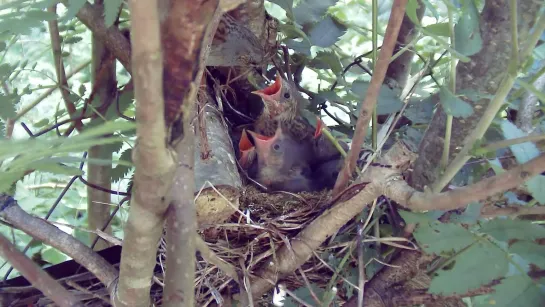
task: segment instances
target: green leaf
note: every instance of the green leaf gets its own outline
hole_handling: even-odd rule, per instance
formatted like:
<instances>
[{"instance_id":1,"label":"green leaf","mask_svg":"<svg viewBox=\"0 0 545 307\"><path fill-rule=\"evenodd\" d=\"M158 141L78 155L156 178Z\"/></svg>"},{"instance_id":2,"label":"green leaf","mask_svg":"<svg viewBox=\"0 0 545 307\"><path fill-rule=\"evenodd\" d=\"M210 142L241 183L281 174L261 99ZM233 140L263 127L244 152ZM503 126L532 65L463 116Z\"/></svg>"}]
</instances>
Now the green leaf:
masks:
<instances>
[{"instance_id":1,"label":"green leaf","mask_svg":"<svg viewBox=\"0 0 545 307\"><path fill-rule=\"evenodd\" d=\"M545 268L545 246L537 244L533 242L529 241L518 241L509 247L509 251L517 254L523 258L527 261L541 268Z\"/></svg>"},{"instance_id":2,"label":"green leaf","mask_svg":"<svg viewBox=\"0 0 545 307\"><path fill-rule=\"evenodd\" d=\"M13 118L16 116L16 110L15 106L19 101L21 97L13 93L7 96L3 94L0 94L0 118L4 119Z\"/></svg>"},{"instance_id":3,"label":"green leaf","mask_svg":"<svg viewBox=\"0 0 545 307\"><path fill-rule=\"evenodd\" d=\"M43 127L49 124L49 119L47 118L43 118L37 122L32 125L36 128L38 128Z\"/></svg>"},{"instance_id":4,"label":"green leaf","mask_svg":"<svg viewBox=\"0 0 545 307\"><path fill-rule=\"evenodd\" d=\"M73 176L78 176L83 175L83 171L76 167L67 166L55 162L51 162L46 158L26 165L26 169L34 169L40 171L55 174Z\"/></svg>"},{"instance_id":5,"label":"green leaf","mask_svg":"<svg viewBox=\"0 0 545 307\"><path fill-rule=\"evenodd\" d=\"M67 5L67 10L65 16L60 20L65 21L66 21L74 18L82 7L87 3L87 0L70 0L72 1L67 1L65 5Z\"/></svg>"},{"instance_id":6,"label":"green leaf","mask_svg":"<svg viewBox=\"0 0 545 307\"><path fill-rule=\"evenodd\" d=\"M26 17L30 19L34 19L38 21L49 21L56 20L57 18L57 14L48 11L36 10L31 10L25 13Z\"/></svg>"},{"instance_id":7,"label":"green leaf","mask_svg":"<svg viewBox=\"0 0 545 307\"><path fill-rule=\"evenodd\" d=\"M420 5L418 2L418 0L409 0L406 5L406 14L412 22L416 25L420 25L420 22L417 15L417 11Z\"/></svg>"},{"instance_id":8,"label":"green leaf","mask_svg":"<svg viewBox=\"0 0 545 307\"><path fill-rule=\"evenodd\" d=\"M8 172L2 172L2 174L0 177L0 193L9 193L9 192L12 188L13 184L22 178L24 174L24 171L12 171Z\"/></svg>"},{"instance_id":9,"label":"green leaf","mask_svg":"<svg viewBox=\"0 0 545 307\"><path fill-rule=\"evenodd\" d=\"M430 32L438 36L449 37L450 37L449 23L438 23L437 24L433 24L425 27L423 28Z\"/></svg>"},{"instance_id":10,"label":"green leaf","mask_svg":"<svg viewBox=\"0 0 545 307\"><path fill-rule=\"evenodd\" d=\"M414 237L426 252L438 254L438 253L447 252L458 251L473 243L475 240L475 235L466 229L456 224L450 224L435 222L431 223L425 224L420 224L414 232Z\"/></svg>"},{"instance_id":11,"label":"green leaf","mask_svg":"<svg viewBox=\"0 0 545 307\"><path fill-rule=\"evenodd\" d=\"M286 11L286 14L288 18L292 20L293 18L293 10L292 12L293 6L293 0L271 0L269 1L276 4Z\"/></svg>"},{"instance_id":12,"label":"green leaf","mask_svg":"<svg viewBox=\"0 0 545 307\"><path fill-rule=\"evenodd\" d=\"M484 206L480 203L478 203L474 202L469 204L463 213L459 214L460 213L455 213L450 216L449 221L450 222L454 223L475 224L481 217L481 208Z\"/></svg>"},{"instance_id":13,"label":"green leaf","mask_svg":"<svg viewBox=\"0 0 545 307\"><path fill-rule=\"evenodd\" d=\"M290 48L299 53L303 54L307 56L310 56L311 54L310 50L311 46L310 42L306 40L298 41L296 41L292 39L289 39L285 41L286 45L286 46Z\"/></svg>"},{"instance_id":14,"label":"green leaf","mask_svg":"<svg viewBox=\"0 0 545 307\"><path fill-rule=\"evenodd\" d=\"M523 275L515 275L503 279L499 285L494 286L494 291L489 297L489 302L490 306L499 307L516 307L545 306L545 295L544 291L540 289L538 285L527 276ZM475 276L473 273L471 276Z\"/></svg>"},{"instance_id":15,"label":"green leaf","mask_svg":"<svg viewBox=\"0 0 545 307\"><path fill-rule=\"evenodd\" d=\"M443 269L436 272L438 274L432 280L430 285L429 292L433 294L441 294L445 295L464 294L470 290L478 288L483 285L487 284L495 279L505 275L507 273L509 264L506 253L495 245L487 241L480 241L462 252L455 257L455 263L453 267L449 269Z\"/></svg>"},{"instance_id":16,"label":"green leaf","mask_svg":"<svg viewBox=\"0 0 545 307\"><path fill-rule=\"evenodd\" d=\"M70 36L72 37L68 37L63 40L63 43L68 45L70 44L74 44L79 42L82 41L82 37L78 36Z\"/></svg>"},{"instance_id":17,"label":"green leaf","mask_svg":"<svg viewBox=\"0 0 545 307\"><path fill-rule=\"evenodd\" d=\"M475 5L474 1L464 1L464 7L463 12L465 13L460 14L460 18L455 26L455 50L466 56L470 56L475 54L481 50L482 46L482 41L479 24L479 13Z\"/></svg>"},{"instance_id":18,"label":"green leaf","mask_svg":"<svg viewBox=\"0 0 545 307\"><path fill-rule=\"evenodd\" d=\"M418 224L423 223L425 224L436 221L444 212L445 211L439 211L435 210L426 212L413 212L409 211L399 210L399 213L403 219L404 219L407 224Z\"/></svg>"},{"instance_id":19,"label":"green leaf","mask_svg":"<svg viewBox=\"0 0 545 307\"><path fill-rule=\"evenodd\" d=\"M545 238L545 227L534 224L528 221L505 219L496 219L482 224L482 227L480 231L488 234L500 241L506 241L514 239L527 240L532 240L541 238Z\"/></svg>"},{"instance_id":20,"label":"green leaf","mask_svg":"<svg viewBox=\"0 0 545 307\"><path fill-rule=\"evenodd\" d=\"M435 19L438 20L440 17L438 12L434 5L431 4L430 1L426 0L421 1L424 3L426 7L432 14Z\"/></svg>"},{"instance_id":21,"label":"green leaf","mask_svg":"<svg viewBox=\"0 0 545 307\"><path fill-rule=\"evenodd\" d=\"M60 252L56 249L51 247L45 247L41 253L42 259L48 262L53 264L57 264L65 261L69 258L68 257Z\"/></svg>"},{"instance_id":22,"label":"green leaf","mask_svg":"<svg viewBox=\"0 0 545 307\"><path fill-rule=\"evenodd\" d=\"M313 24L319 21L322 17L326 15L328 8L336 4L339 0L301 0L293 10L294 17L298 24L304 26L309 24Z\"/></svg>"},{"instance_id":23,"label":"green leaf","mask_svg":"<svg viewBox=\"0 0 545 307\"><path fill-rule=\"evenodd\" d=\"M441 86L440 91L440 102L444 109L446 114L450 115L454 117L459 117L466 118L473 114L473 109L471 105L454 95L450 90L443 86Z\"/></svg>"},{"instance_id":24,"label":"green leaf","mask_svg":"<svg viewBox=\"0 0 545 307\"><path fill-rule=\"evenodd\" d=\"M538 157L541 153L534 143L530 142L527 142L508 146L514 155L517 162L521 164L525 163L534 158ZM545 202L545 176L541 175L538 175L525 182L525 184L531 194L539 203L544 204ZM503 134L506 139L510 139L523 137L527 135L512 123L506 120L501 122L501 127Z\"/></svg>"},{"instance_id":25,"label":"green leaf","mask_svg":"<svg viewBox=\"0 0 545 307\"><path fill-rule=\"evenodd\" d=\"M298 297L298 298L312 306L316 304L315 303L314 299L313 299L309 289L305 286L303 286L293 291L294 295ZM317 285L313 283L310 283L310 286L314 294L319 298L321 298L325 291ZM287 296L285 300L285 305L283 306L299 306L299 304L289 296Z\"/></svg>"},{"instance_id":26,"label":"green leaf","mask_svg":"<svg viewBox=\"0 0 545 307\"><path fill-rule=\"evenodd\" d=\"M6 79L10 76L14 69L12 66L6 63L4 63L0 65L0 79Z\"/></svg>"},{"instance_id":27,"label":"green leaf","mask_svg":"<svg viewBox=\"0 0 545 307\"><path fill-rule=\"evenodd\" d=\"M399 98L398 94L391 89L387 86L383 85L380 90L378 99L377 108L377 112L379 115L390 114L394 113L400 110L403 104ZM366 81L357 80L352 83L351 91L358 97L359 101L355 116L359 115L363 99L364 99L369 85L370 84Z\"/></svg>"},{"instance_id":28,"label":"green leaf","mask_svg":"<svg viewBox=\"0 0 545 307\"><path fill-rule=\"evenodd\" d=\"M113 25L117 18L120 8L123 3L123 0L107 0L109 1L104 1L104 8L105 24L107 28Z\"/></svg>"},{"instance_id":29,"label":"green leaf","mask_svg":"<svg viewBox=\"0 0 545 307\"><path fill-rule=\"evenodd\" d=\"M327 16L311 29L309 35L308 35L312 45L325 48L329 47L337 42L341 36L345 34L347 29L344 25L341 24L331 17Z\"/></svg>"},{"instance_id":30,"label":"green leaf","mask_svg":"<svg viewBox=\"0 0 545 307\"><path fill-rule=\"evenodd\" d=\"M112 182L116 182L126 177L132 167L120 164L117 164L112 170L111 174L111 178ZM129 162L132 163L132 149L129 148L122 153L119 159L121 161Z\"/></svg>"},{"instance_id":31,"label":"green leaf","mask_svg":"<svg viewBox=\"0 0 545 307\"><path fill-rule=\"evenodd\" d=\"M321 69L331 69L338 76L342 71L342 66L338 56L334 51L321 51L317 53L315 58L310 61L308 66L311 67Z\"/></svg>"}]
</instances>

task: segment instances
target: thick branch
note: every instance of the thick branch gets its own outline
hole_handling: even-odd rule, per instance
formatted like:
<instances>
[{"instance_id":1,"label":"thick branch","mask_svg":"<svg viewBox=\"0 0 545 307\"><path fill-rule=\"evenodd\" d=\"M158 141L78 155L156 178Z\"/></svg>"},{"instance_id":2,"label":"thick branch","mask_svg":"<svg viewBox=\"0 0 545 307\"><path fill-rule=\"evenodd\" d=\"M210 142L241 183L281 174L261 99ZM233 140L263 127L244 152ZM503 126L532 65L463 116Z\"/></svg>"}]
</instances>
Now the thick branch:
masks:
<instances>
[{"instance_id":1,"label":"thick branch","mask_svg":"<svg viewBox=\"0 0 545 307\"><path fill-rule=\"evenodd\" d=\"M67 80L62 56L61 41L59 33L58 24L57 19L48 21L50 36L52 47L54 63L56 68L57 81L60 92L66 107L68 113L71 117L75 117L76 107L70 98L69 86ZM75 125L76 129L81 132L83 125L81 120L76 120ZM48 11L56 14L56 10L57 4L56 4L48 8Z\"/></svg>"},{"instance_id":2,"label":"thick branch","mask_svg":"<svg viewBox=\"0 0 545 307\"><path fill-rule=\"evenodd\" d=\"M20 208L16 202L7 205L4 199L1 204L5 206L0 213L0 217L31 236L36 239L61 251L69 256L95 275L106 287L110 288L113 282L117 277L117 270L95 253L88 247L73 237L52 225L41 219L33 217Z\"/></svg>"},{"instance_id":3,"label":"thick branch","mask_svg":"<svg viewBox=\"0 0 545 307\"><path fill-rule=\"evenodd\" d=\"M120 62L130 74L131 71L131 45L125 36L115 27L111 27L107 28L104 22L104 19L101 13L91 4L85 2L85 4L76 15L80 21L88 27L93 33L95 37L101 40ZM64 0L63 4L68 7L68 1Z\"/></svg>"},{"instance_id":4,"label":"thick branch","mask_svg":"<svg viewBox=\"0 0 545 307\"><path fill-rule=\"evenodd\" d=\"M405 6L408 0L395 0L392 6L392 9L383 44L380 51L376 66L367 91L366 96L362 104L350 150L349 150L342 169L338 176L333 191L333 195L339 194L347 185L355 169L357 160L366 135L368 126L373 114L373 110L376 105L380 90L383 83L396 42L399 30L405 11Z\"/></svg>"},{"instance_id":5,"label":"thick branch","mask_svg":"<svg viewBox=\"0 0 545 307\"><path fill-rule=\"evenodd\" d=\"M55 280L39 267L38 265L28 258L22 253L2 235L0 235L0 255L12 264L29 282L52 300L59 306L63 307L76 306L84 306L71 293L64 288Z\"/></svg>"},{"instance_id":6,"label":"thick branch","mask_svg":"<svg viewBox=\"0 0 545 307\"><path fill-rule=\"evenodd\" d=\"M131 29L133 77L136 103L137 143L133 152L133 160L135 164L134 186L128 220L124 228L125 235L120 268L120 277L117 291L112 297L117 306L150 306L149 293L156 255L158 241L162 233L164 217L169 201L167 194L173 178L174 163L175 159L173 153L167 148L164 115L162 67L162 55L160 41L158 6L157 1L145 1L131 0L129 4L132 18Z\"/></svg>"}]
</instances>

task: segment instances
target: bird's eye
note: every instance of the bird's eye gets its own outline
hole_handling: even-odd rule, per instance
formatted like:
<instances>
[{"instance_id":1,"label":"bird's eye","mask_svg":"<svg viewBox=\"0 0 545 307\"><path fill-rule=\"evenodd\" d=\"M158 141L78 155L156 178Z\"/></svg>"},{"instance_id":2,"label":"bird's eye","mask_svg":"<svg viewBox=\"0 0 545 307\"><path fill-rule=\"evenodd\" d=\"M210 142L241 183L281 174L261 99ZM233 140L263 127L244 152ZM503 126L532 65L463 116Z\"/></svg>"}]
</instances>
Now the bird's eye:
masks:
<instances>
[{"instance_id":1,"label":"bird's eye","mask_svg":"<svg viewBox=\"0 0 545 307\"><path fill-rule=\"evenodd\" d=\"M274 150L276 151L280 150L280 145L278 144L274 144L273 147Z\"/></svg>"},{"instance_id":2,"label":"bird's eye","mask_svg":"<svg viewBox=\"0 0 545 307\"><path fill-rule=\"evenodd\" d=\"M290 98L290 94L287 92L285 93L284 94L284 98L289 99Z\"/></svg>"}]
</instances>

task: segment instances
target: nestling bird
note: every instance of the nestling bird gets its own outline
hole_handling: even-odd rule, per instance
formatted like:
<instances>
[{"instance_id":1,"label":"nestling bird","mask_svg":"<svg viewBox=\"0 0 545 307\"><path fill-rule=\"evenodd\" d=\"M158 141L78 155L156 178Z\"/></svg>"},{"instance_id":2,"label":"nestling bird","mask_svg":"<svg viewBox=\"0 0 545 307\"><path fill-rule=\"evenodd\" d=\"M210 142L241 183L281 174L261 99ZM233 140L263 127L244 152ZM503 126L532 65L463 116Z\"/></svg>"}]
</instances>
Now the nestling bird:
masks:
<instances>
[{"instance_id":1,"label":"nestling bird","mask_svg":"<svg viewBox=\"0 0 545 307\"><path fill-rule=\"evenodd\" d=\"M312 156L312 144L304 142L298 142L285 132L280 125L273 136L269 137L250 131L249 132L253 137L255 146L255 150L257 157L257 173L255 179L260 183L272 190L280 190L292 192L311 191L316 190L316 186L311 179L311 169L308 162Z\"/></svg>"},{"instance_id":2,"label":"nestling bird","mask_svg":"<svg viewBox=\"0 0 545 307\"><path fill-rule=\"evenodd\" d=\"M322 133L323 122L317 117L317 127L313 127L306 118L301 115L300 107L302 96L297 91L295 85L285 80L277 73L275 82L271 85L261 90L251 92L261 97L264 105L263 111L254 124L255 130L258 133L267 136L273 136L279 124L286 133L296 140L305 142L310 141L314 143L314 160L309 163L313 165L326 162L340 157L340 153L335 147ZM340 142L341 146L347 151L348 147L344 142Z\"/></svg>"}]
</instances>

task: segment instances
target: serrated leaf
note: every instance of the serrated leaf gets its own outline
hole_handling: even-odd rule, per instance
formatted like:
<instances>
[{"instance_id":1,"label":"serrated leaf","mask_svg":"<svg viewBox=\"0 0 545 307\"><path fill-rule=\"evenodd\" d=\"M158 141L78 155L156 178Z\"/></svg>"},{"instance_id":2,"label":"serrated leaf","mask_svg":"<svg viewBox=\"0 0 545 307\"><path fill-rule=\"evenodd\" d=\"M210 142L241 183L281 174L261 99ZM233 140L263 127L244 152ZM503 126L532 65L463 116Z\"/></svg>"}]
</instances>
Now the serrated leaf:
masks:
<instances>
[{"instance_id":1,"label":"serrated leaf","mask_svg":"<svg viewBox=\"0 0 545 307\"><path fill-rule=\"evenodd\" d=\"M471 105L454 95L450 90L443 86L440 89L440 102L446 114L450 115L454 117L459 117L466 118L473 114L473 109Z\"/></svg>"},{"instance_id":2,"label":"serrated leaf","mask_svg":"<svg viewBox=\"0 0 545 307\"><path fill-rule=\"evenodd\" d=\"M537 284L532 281L528 276L522 275L516 275L514 276L510 276L502 280L499 285L494 286L494 292L490 295L488 299L490 306L499 307L516 307L545 306L545 292L539 288Z\"/></svg>"},{"instance_id":3,"label":"serrated leaf","mask_svg":"<svg viewBox=\"0 0 545 307\"><path fill-rule=\"evenodd\" d=\"M464 7L463 12L460 17L454 28L455 34L455 50L466 56L470 56L475 54L481 50L482 46L482 41L479 24L479 13L475 5L474 1L464 1Z\"/></svg>"},{"instance_id":4,"label":"serrated leaf","mask_svg":"<svg viewBox=\"0 0 545 307\"><path fill-rule=\"evenodd\" d=\"M347 29L346 27L335 20L331 16L327 16L316 25L310 31L308 35L312 45L324 48L329 47L337 42L341 36L345 34Z\"/></svg>"},{"instance_id":5,"label":"serrated leaf","mask_svg":"<svg viewBox=\"0 0 545 307\"><path fill-rule=\"evenodd\" d=\"M104 10L105 24L107 28L113 25L117 18L120 8L123 3L123 0L107 0L109 1L104 1Z\"/></svg>"},{"instance_id":6,"label":"serrated leaf","mask_svg":"<svg viewBox=\"0 0 545 307\"><path fill-rule=\"evenodd\" d=\"M456 256L454 266L448 270L445 269L437 271L437 276L433 277L430 285L429 292L433 294L453 295L466 293L470 290L478 288L483 285L487 284L495 279L503 276L507 273L509 264L506 253L495 245L486 241L480 241L462 252Z\"/></svg>"},{"instance_id":7,"label":"serrated leaf","mask_svg":"<svg viewBox=\"0 0 545 307\"><path fill-rule=\"evenodd\" d=\"M409 211L399 210L399 213L403 219L408 224L416 224L425 223L425 224L436 221L440 216L444 214L444 211L432 210L434 211L424 212L413 212Z\"/></svg>"},{"instance_id":8,"label":"serrated leaf","mask_svg":"<svg viewBox=\"0 0 545 307\"><path fill-rule=\"evenodd\" d=\"M450 37L449 23L438 23L437 24L433 24L425 27L423 28L430 32L438 36L449 37Z\"/></svg>"},{"instance_id":9,"label":"serrated leaf","mask_svg":"<svg viewBox=\"0 0 545 307\"><path fill-rule=\"evenodd\" d=\"M515 253L524 258L524 260L541 268L545 268L545 246L529 241L518 241L509 247L509 252Z\"/></svg>"},{"instance_id":10,"label":"serrated leaf","mask_svg":"<svg viewBox=\"0 0 545 307\"><path fill-rule=\"evenodd\" d=\"M318 22L322 17L326 15L328 8L336 4L339 0L320 0L316 1L310 0L301 0L293 10L294 17L297 23L303 26L308 24L312 24Z\"/></svg>"},{"instance_id":11,"label":"serrated leaf","mask_svg":"<svg viewBox=\"0 0 545 307\"><path fill-rule=\"evenodd\" d=\"M391 89L388 86L382 85L379 94L377 106L377 114L381 115L390 114L394 113L400 110L403 104L396 93ZM359 115L363 99L364 99L369 85L370 84L366 81L357 80L352 83L351 92L355 94L358 98L358 104L357 109L355 115Z\"/></svg>"},{"instance_id":12,"label":"serrated leaf","mask_svg":"<svg viewBox=\"0 0 545 307\"><path fill-rule=\"evenodd\" d=\"M4 119L13 118L16 116L16 110L15 105L19 102L20 98L20 96L13 94L11 94L7 96L3 94L0 94L0 118Z\"/></svg>"},{"instance_id":13,"label":"serrated leaf","mask_svg":"<svg viewBox=\"0 0 545 307\"><path fill-rule=\"evenodd\" d=\"M455 224L448 224L436 222L425 224L420 224L414 232L414 237L426 252L438 254L438 253L447 252L458 251L473 243L475 240L475 235L459 225Z\"/></svg>"},{"instance_id":14,"label":"serrated leaf","mask_svg":"<svg viewBox=\"0 0 545 307\"><path fill-rule=\"evenodd\" d=\"M532 159L537 157L541 154L539 149L531 142L527 142L508 146L513 153L518 163L522 164L527 162ZM541 204L545 204L545 176L541 175L538 175L526 181L525 184L533 197ZM501 127L503 134L506 139L510 139L523 137L528 135L512 123L506 120L501 122Z\"/></svg>"},{"instance_id":15,"label":"serrated leaf","mask_svg":"<svg viewBox=\"0 0 545 307\"><path fill-rule=\"evenodd\" d=\"M420 5L418 1L416 0L409 0L406 5L406 14L412 22L416 25L420 25L420 22L417 15L417 10L419 9Z\"/></svg>"},{"instance_id":16,"label":"serrated leaf","mask_svg":"<svg viewBox=\"0 0 545 307\"><path fill-rule=\"evenodd\" d=\"M310 50L311 46L310 42L306 40L298 41L296 41L292 39L289 39L285 41L287 47L294 50L296 52L303 54L307 56L310 56L311 54Z\"/></svg>"},{"instance_id":17,"label":"serrated leaf","mask_svg":"<svg viewBox=\"0 0 545 307\"><path fill-rule=\"evenodd\" d=\"M488 234L500 241L506 241L514 239L527 240L532 240L540 238L545 238L545 227L534 224L528 221L505 219L496 219L488 222L483 223L480 231Z\"/></svg>"},{"instance_id":18,"label":"serrated leaf","mask_svg":"<svg viewBox=\"0 0 545 307\"><path fill-rule=\"evenodd\" d=\"M126 177L132 167L120 164L117 164L112 170L111 174L111 178L112 182L116 182ZM129 148L122 153L119 159L121 161L132 163L132 149Z\"/></svg>"},{"instance_id":19,"label":"serrated leaf","mask_svg":"<svg viewBox=\"0 0 545 307\"><path fill-rule=\"evenodd\" d=\"M60 20L64 21L72 19L76 16L79 11L87 2L87 0L70 0L72 1L68 1L65 5L67 5L67 10L64 17Z\"/></svg>"}]
</instances>

